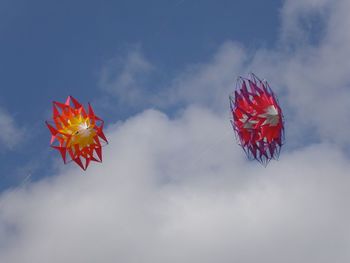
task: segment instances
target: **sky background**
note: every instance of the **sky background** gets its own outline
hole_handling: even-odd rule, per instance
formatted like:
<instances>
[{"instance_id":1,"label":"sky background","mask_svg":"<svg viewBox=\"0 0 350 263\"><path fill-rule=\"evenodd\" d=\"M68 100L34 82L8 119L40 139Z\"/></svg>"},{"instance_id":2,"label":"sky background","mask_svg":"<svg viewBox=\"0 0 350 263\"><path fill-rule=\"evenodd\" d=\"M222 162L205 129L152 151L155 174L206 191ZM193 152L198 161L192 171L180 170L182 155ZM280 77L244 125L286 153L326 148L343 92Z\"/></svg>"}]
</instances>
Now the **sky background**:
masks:
<instances>
[{"instance_id":1,"label":"sky background","mask_svg":"<svg viewBox=\"0 0 350 263\"><path fill-rule=\"evenodd\" d=\"M348 263L350 259L349 169L350 91L350 42L348 10L350 6L349 0L223 1L188 0L168 1L49 1L0 0L0 162L0 263L42 262L189 262L252 263L257 262ZM284 112L286 128L286 142L279 161L273 161L265 168L256 162L249 162L236 142L231 128L228 95L233 91L237 77L250 72L268 80L278 97ZM50 119L52 101L63 101L71 94L84 104L91 102L97 114L105 120L109 145L104 148L104 163L92 163L86 173L73 164L64 165L57 152L49 147L50 136L44 121Z\"/></svg>"},{"instance_id":2,"label":"sky background","mask_svg":"<svg viewBox=\"0 0 350 263\"><path fill-rule=\"evenodd\" d=\"M125 102L121 97L127 97L135 88L142 89L146 95L164 90L174 78L188 66L208 60L226 40L236 40L248 47L273 46L278 30L278 11L282 4L278 1L270 1L268 5L255 1L223 1L219 3L211 1L32 1L0 1L1 16L0 23L1 50L0 83L2 93L0 100L1 112L14 120L15 135L10 135L11 131L1 140L9 151L0 151L2 163L0 170L2 175L0 186L3 189L19 181L23 175L23 166L27 167L26 173L31 173L34 178L49 175L42 168L52 166L50 158L53 154L48 148L48 132L43 126L44 121L50 117L51 104L53 100L63 101L69 95L73 95L84 103L91 102L108 124L122 120L148 107L161 107L166 113L172 113L174 109L167 105L144 104L138 100ZM124 71L130 71L137 83L125 84L121 92L113 92L114 86L119 85L113 80ZM18 163L22 163L19 174L15 175L14 167L18 167ZM263 19L263 23L251 22L251 17ZM133 64L129 70L125 65L129 59ZM104 71L108 71L108 80L104 78ZM115 95L114 99L109 99L111 93ZM35 158L41 159L37 165ZM221 93L226 98L228 94Z\"/></svg>"}]
</instances>

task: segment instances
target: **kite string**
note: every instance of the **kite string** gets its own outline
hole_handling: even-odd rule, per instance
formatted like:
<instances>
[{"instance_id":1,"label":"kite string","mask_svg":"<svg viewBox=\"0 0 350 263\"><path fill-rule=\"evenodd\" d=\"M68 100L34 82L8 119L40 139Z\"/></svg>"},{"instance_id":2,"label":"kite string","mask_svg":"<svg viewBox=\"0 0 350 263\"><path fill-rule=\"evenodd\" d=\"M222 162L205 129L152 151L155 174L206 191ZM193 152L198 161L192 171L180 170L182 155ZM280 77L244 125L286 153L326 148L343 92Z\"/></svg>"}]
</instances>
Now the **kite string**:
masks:
<instances>
[{"instance_id":1,"label":"kite string","mask_svg":"<svg viewBox=\"0 0 350 263\"><path fill-rule=\"evenodd\" d=\"M30 180L32 176L32 172L29 172L20 182L12 191L5 191L0 193L0 210L3 206L4 199L3 196L5 192L9 193L14 194L25 188L25 187L28 183Z\"/></svg>"}]
</instances>

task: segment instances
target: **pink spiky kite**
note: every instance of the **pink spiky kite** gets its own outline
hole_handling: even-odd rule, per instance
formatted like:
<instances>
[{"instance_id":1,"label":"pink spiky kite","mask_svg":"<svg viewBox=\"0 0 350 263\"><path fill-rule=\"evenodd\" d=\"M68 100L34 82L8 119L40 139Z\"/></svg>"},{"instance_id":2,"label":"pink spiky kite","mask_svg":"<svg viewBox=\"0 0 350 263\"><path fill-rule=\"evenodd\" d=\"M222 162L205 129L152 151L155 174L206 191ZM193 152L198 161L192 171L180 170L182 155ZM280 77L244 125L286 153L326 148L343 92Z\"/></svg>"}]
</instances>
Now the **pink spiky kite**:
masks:
<instances>
[{"instance_id":1,"label":"pink spiky kite","mask_svg":"<svg viewBox=\"0 0 350 263\"><path fill-rule=\"evenodd\" d=\"M233 96L230 96L230 102L231 112L233 117L232 124L241 146L246 153L249 159L254 159L266 166L271 159L278 159L281 147L284 140L284 127L282 111L274 94L267 81L261 80L252 73L249 78L238 77L237 86Z\"/></svg>"}]
</instances>

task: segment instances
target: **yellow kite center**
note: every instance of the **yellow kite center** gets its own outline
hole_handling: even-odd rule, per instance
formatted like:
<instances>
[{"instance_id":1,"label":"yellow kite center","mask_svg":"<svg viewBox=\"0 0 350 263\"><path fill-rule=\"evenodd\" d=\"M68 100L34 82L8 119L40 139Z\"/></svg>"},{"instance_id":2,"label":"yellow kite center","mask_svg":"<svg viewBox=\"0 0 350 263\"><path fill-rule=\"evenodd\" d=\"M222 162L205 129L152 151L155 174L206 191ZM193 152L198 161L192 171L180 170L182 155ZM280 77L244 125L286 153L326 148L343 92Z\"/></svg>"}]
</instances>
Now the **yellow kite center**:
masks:
<instances>
[{"instance_id":1,"label":"yellow kite center","mask_svg":"<svg viewBox=\"0 0 350 263\"><path fill-rule=\"evenodd\" d=\"M67 147L71 147L73 145L79 145L80 149L94 143L94 137L96 134L96 132L94 128L94 124L91 123L89 118L87 117L85 118L81 115L76 115L78 116L74 116L67 120L67 125L63 127L60 131L60 132L64 133L69 134L71 135L71 139L68 144Z\"/></svg>"}]
</instances>

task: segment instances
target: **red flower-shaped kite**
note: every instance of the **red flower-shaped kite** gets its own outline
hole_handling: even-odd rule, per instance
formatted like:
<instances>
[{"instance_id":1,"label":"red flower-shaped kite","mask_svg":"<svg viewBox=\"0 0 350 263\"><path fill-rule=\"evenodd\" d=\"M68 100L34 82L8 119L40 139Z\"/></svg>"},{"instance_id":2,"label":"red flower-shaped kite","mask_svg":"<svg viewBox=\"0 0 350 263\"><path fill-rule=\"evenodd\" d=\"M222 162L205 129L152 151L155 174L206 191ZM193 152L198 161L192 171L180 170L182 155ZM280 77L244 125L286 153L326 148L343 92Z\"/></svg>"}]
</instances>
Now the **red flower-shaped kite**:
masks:
<instances>
[{"instance_id":1,"label":"red flower-shaped kite","mask_svg":"<svg viewBox=\"0 0 350 263\"><path fill-rule=\"evenodd\" d=\"M252 73L250 79L239 77L237 83L237 87L233 97L230 97L230 105L233 118L232 123L240 144L246 153L249 159L255 159L266 166L271 159L278 159L281 147L284 140L284 127L282 111L274 94L266 81L262 81Z\"/></svg>"},{"instance_id":2,"label":"red flower-shaped kite","mask_svg":"<svg viewBox=\"0 0 350 263\"><path fill-rule=\"evenodd\" d=\"M88 106L88 113L78 101L69 95L65 103L53 102L53 123L46 122L47 125L52 135L51 140L51 147L57 149L61 154L64 163L67 163L67 152L68 152L70 159L69 161L74 161L85 171L91 161L102 162L102 145L100 139L101 139L106 143L108 143L103 131L104 121L96 116L90 104ZM82 159L86 159L83 163Z\"/></svg>"}]
</instances>

